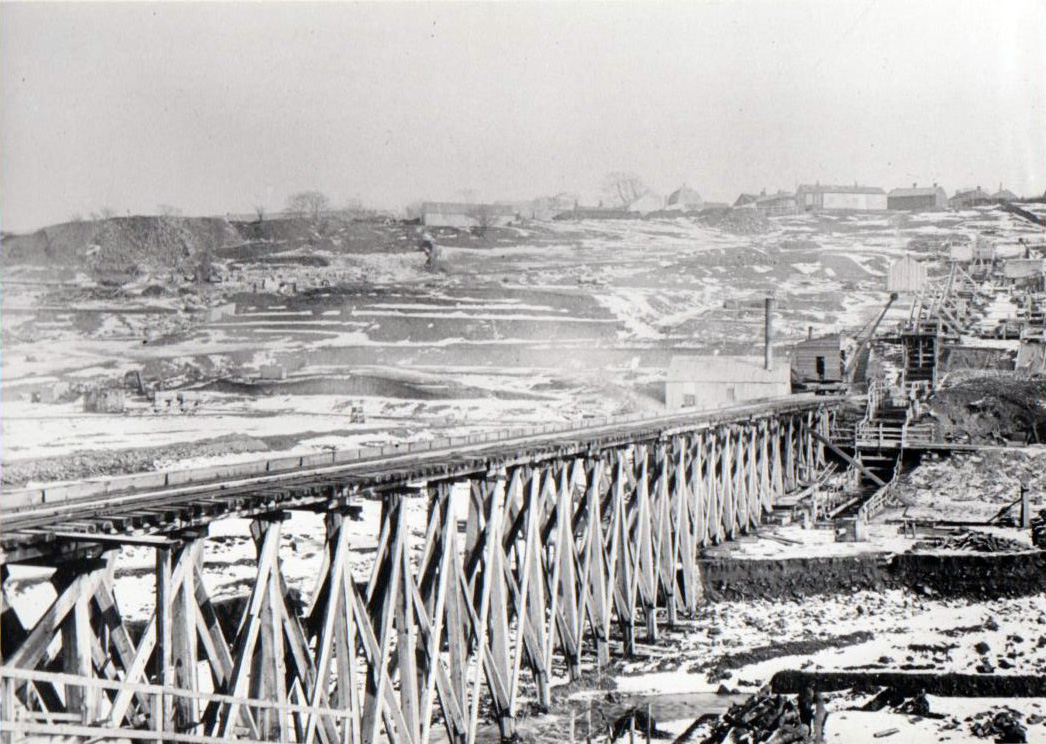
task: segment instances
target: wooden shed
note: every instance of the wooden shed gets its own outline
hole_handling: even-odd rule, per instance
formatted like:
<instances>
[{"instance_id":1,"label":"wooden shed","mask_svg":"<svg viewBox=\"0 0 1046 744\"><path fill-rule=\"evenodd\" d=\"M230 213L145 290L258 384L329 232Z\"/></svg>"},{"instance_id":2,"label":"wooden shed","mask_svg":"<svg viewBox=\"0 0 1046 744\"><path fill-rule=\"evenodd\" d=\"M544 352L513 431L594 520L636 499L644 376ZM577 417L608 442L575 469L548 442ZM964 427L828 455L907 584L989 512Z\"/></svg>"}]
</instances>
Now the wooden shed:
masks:
<instances>
[{"instance_id":1,"label":"wooden shed","mask_svg":"<svg viewBox=\"0 0 1046 744\"><path fill-rule=\"evenodd\" d=\"M790 367L781 363L769 371L764 367L764 357L709 356L677 356L670 360L666 381L665 396L666 406L670 411L686 408L709 409L730 406L744 401L785 396L791 393Z\"/></svg>"},{"instance_id":2,"label":"wooden shed","mask_svg":"<svg viewBox=\"0 0 1046 744\"><path fill-rule=\"evenodd\" d=\"M829 384L842 382L844 365L842 338L841 334L830 334L823 336L807 339L795 345L791 354L791 370L793 380L801 385L812 384Z\"/></svg>"},{"instance_id":3,"label":"wooden shed","mask_svg":"<svg viewBox=\"0 0 1046 744\"><path fill-rule=\"evenodd\" d=\"M123 413L126 405L124 390L116 388L96 388L85 391L83 406L84 412L101 413Z\"/></svg>"},{"instance_id":4,"label":"wooden shed","mask_svg":"<svg viewBox=\"0 0 1046 744\"><path fill-rule=\"evenodd\" d=\"M907 255L893 262L888 269L886 290L890 292L907 293L915 293L921 291L927 281L927 272L925 266L911 255Z\"/></svg>"}]
</instances>

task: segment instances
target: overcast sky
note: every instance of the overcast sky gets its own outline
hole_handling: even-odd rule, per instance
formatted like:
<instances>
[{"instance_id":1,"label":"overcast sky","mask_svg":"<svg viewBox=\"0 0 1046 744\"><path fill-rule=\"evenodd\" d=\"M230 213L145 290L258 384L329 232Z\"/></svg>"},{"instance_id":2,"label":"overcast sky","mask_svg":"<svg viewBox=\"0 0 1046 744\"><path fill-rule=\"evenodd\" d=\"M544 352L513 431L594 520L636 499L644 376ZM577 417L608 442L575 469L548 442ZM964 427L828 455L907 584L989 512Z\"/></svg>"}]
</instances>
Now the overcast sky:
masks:
<instances>
[{"instance_id":1,"label":"overcast sky","mask_svg":"<svg viewBox=\"0 0 1046 744\"><path fill-rule=\"evenodd\" d=\"M278 210L295 190L321 189L336 205L357 198L369 206L397 208L417 199L459 199L469 189L480 199L516 199L571 190L592 202L607 171L634 171L662 194L685 182L710 200L732 201L741 190L794 189L797 182L858 182L887 188L938 181L950 192L961 186L1007 187L1018 193L1042 193L1046 185L1046 2L778 1L742 1L674 4L275 4L1 4L0 9L0 223L5 230L29 229L109 206L121 213L155 213L158 204L173 204L191 215L249 211L256 203Z\"/></svg>"}]
</instances>

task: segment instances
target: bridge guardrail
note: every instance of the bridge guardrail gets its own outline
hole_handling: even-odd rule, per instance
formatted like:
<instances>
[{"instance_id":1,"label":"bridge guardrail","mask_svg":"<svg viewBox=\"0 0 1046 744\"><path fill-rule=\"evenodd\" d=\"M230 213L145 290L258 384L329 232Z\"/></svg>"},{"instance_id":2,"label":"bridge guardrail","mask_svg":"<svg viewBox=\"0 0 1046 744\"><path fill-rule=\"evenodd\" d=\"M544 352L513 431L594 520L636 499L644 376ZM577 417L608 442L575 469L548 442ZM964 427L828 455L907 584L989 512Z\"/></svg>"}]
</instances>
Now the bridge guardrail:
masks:
<instances>
[{"instance_id":1,"label":"bridge guardrail","mask_svg":"<svg viewBox=\"0 0 1046 744\"><path fill-rule=\"evenodd\" d=\"M58 483L0 492L0 511L16 511L43 505L134 491L179 486L188 486L236 478L247 478L286 473L314 468L361 463L393 455L407 455L470 445L494 444L501 441L568 432L583 433L631 423L645 423L653 426L678 424L685 420L697 423L707 419L747 413L754 415L769 408L776 410L796 406L803 407L834 402L838 397L810 396L765 399L727 408L711 409L654 417L638 414L629 414L585 420L580 426L572 423L546 424L490 434L440 438L421 442L341 450L303 455L282 456L263 460L121 475L72 483Z\"/></svg>"}]
</instances>

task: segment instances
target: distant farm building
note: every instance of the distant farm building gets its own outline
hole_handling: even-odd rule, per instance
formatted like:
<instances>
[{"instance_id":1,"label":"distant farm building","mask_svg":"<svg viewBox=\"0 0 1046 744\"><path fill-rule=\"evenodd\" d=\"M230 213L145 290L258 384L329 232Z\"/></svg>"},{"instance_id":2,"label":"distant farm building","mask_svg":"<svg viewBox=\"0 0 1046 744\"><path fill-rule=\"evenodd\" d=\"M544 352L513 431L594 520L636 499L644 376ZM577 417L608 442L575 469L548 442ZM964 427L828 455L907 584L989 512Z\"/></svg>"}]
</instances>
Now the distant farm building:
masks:
<instances>
[{"instance_id":1,"label":"distant farm building","mask_svg":"<svg viewBox=\"0 0 1046 744\"><path fill-rule=\"evenodd\" d=\"M790 368L782 363L771 370L765 370L763 357L709 356L678 356L671 359L666 379L665 396L666 407L670 410L689 408L706 409L730 406L744 401L783 396L791 393Z\"/></svg>"},{"instance_id":2,"label":"distant farm building","mask_svg":"<svg viewBox=\"0 0 1046 744\"><path fill-rule=\"evenodd\" d=\"M685 184L669 195L666 201L666 209L684 211L695 211L700 210L703 206L703 201L699 193L695 190L688 188Z\"/></svg>"},{"instance_id":3,"label":"distant farm building","mask_svg":"<svg viewBox=\"0 0 1046 744\"><path fill-rule=\"evenodd\" d=\"M927 280L927 273L925 265L909 254L894 261L890 266L887 273L886 290L890 292L907 293L916 293L922 290Z\"/></svg>"},{"instance_id":4,"label":"distant farm building","mask_svg":"<svg viewBox=\"0 0 1046 744\"><path fill-rule=\"evenodd\" d=\"M887 195L882 188L855 185L851 186L815 185L800 185L797 190L796 197L799 208L805 211L881 211L887 209Z\"/></svg>"},{"instance_id":5,"label":"distant farm building","mask_svg":"<svg viewBox=\"0 0 1046 744\"><path fill-rule=\"evenodd\" d=\"M830 384L842 382L844 367L842 338L840 334L832 334L824 336L809 338L797 344L793 349L791 355L791 371L793 380L800 385L813 384Z\"/></svg>"},{"instance_id":6,"label":"distant farm building","mask_svg":"<svg viewBox=\"0 0 1046 744\"><path fill-rule=\"evenodd\" d=\"M911 188L899 188L891 190L887 196L887 205L889 210L909 210L942 209L948 207L948 198L944 189L935 183L930 187L920 187L914 182Z\"/></svg>"},{"instance_id":7,"label":"distant farm building","mask_svg":"<svg viewBox=\"0 0 1046 744\"><path fill-rule=\"evenodd\" d=\"M504 226L512 222L517 216L511 205L426 202L422 206L422 223L427 226L436 227L451 227L461 229L468 229L485 226Z\"/></svg>"},{"instance_id":8,"label":"distant farm building","mask_svg":"<svg viewBox=\"0 0 1046 744\"><path fill-rule=\"evenodd\" d=\"M991 195L978 186L974 189L970 189L957 191L955 195L949 199L948 206L954 209L963 209L971 207L986 205L993 203Z\"/></svg>"}]
</instances>

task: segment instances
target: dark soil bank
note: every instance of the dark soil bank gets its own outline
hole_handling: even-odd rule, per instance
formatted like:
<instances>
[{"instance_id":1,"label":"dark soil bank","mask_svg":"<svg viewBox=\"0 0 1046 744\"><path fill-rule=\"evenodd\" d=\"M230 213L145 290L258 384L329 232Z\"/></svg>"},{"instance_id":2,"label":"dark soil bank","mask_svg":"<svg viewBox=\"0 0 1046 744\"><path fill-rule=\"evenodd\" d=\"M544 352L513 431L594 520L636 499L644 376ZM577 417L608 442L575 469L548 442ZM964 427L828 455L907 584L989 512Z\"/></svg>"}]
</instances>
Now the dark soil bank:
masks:
<instances>
[{"instance_id":1,"label":"dark soil bank","mask_svg":"<svg viewBox=\"0 0 1046 744\"><path fill-rule=\"evenodd\" d=\"M906 696L922 693L947 697L1046 697L1046 676L1032 675L978 675L951 673L945 674L890 672L807 672L795 670L784 670L774 675L771 681L773 692L780 694L798 694L808 687L822 692L849 689L871 689L879 687L888 687Z\"/></svg>"},{"instance_id":2,"label":"dark soil bank","mask_svg":"<svg viewBox=\"0 0 1046 744\"><path fill-rule=\"evenodd\" d=\"M1046 551L1028 551L1019 553L1005 553L942 555L913 553L897 555L891 561L891 572L904 584L916 590L947 596L959 596L981 599L1032 595L1046 592Z\"/></svg>"},{"instance_id":3,"label":"dark soil bank","mask_svg":"<svg viewBox=\"0 0 1046 744\"><path fill-rule=\"evenodd\" d=\"M756 598L765 599L791 598L898 587L905 587L925 594L982 599L1023 596L1046 593L1046 551L1034 550L1017 553L974 553L952 554L908 553L892 556L882 553L871 553L860 556L763 560L704 559L700 561L705 596L710 601L732 601Z\"/></svg>"},{"instance_id":4,"label":"dark soil bank","mask_svg":"<svg viewBox=\"0 0 1046 744\"><path fill-rule=\"evenodd\" d=\"M708 559L699 561L706 599L710 601L789 598L865 590L879 590L893 583L889 570L889 556L883 552L854 557L803 558L775 560L756 560Z\"/></svg>"}]
</instances>

